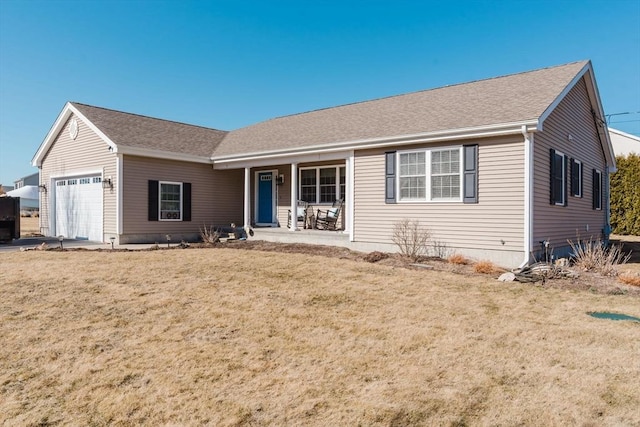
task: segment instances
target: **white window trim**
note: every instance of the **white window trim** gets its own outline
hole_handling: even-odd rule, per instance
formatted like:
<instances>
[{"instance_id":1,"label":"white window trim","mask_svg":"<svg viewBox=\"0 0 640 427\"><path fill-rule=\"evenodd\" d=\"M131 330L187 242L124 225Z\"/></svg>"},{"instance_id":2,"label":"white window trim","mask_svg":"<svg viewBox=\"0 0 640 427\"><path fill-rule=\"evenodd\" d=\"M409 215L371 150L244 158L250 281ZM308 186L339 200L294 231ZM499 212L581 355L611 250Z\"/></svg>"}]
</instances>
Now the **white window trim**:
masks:
<instances>
[{"instance_id":1,"label":"white window trim","mask_svg":"<svg viewBox=\"0 0 640 427\"><path fill-rule=\"evenodd\" d=\"M567 164L567 157L564 153L559 151L555 151L555 155L558 155L562 157L562 198L561 202L554 201L554 206L565 206L567 199L567 172L566 168Z\"/></svg>"},{"instance_id":2,"label":"white window trim","mask_svg":"<svg viewBox=\"0 0 640 427\"><path fill-rule=\"evenodd\" d=\"M602 210L603 202L603 190L604 186L603 181L603 172L596 169L595 171L599 178L600 185L599 186L599 197L598 204L599 206L594 209L600 211Z\"/></svg>"},{"instance_id":3,"label":"white window trim","mask_svg":"<svg viewBox=\"0 0 640 427\"><path fill-rule=\"evenodd\" d=\"M445 146L417 149L397 151L395 162L396 160L395 170L397 171L396 178L396 185L397 203L409 204L416 203L463 203L463 174L464 170L463 153L463 145L454 145L452 146ZM436 199L432 199L431 194L431 153L435 151L450 151L455 149L459 150L459 169L458 173L460 178L460 190L458 198L450 198L446 199L440 198ZM425 152L425 166L426 186L424 199L402 199L400 189L400 183L402 176L400 173L400 154L415 153L418 152Z\"/></svg>"},{"instance_id":4,"label":"white window trim","mask_svg":"<svg viewBox=\"0 0 640 427\"><path fill-rule=\"evenodd\" d=\"M177 222L182 221L183 215L183 198L184 194L183 187L183 182L159 181L158 186L158 221ZM173 185L180 185L180 203L179 201L180 211L179 218L173 218L169 219L167 218L163 219L161 211L162 201L162 184Z\"/></svg>"},{"instance_id":5,"label":"white window trim","mask_svg":"<svg viewBox=\"0 0 640 427\"><path fill-rule=\"evenodd\" d=\"M302 170L315 170L316 172L315 177L316 181L315 185L316 189L316 198L315 202L308 202L314 205L332 205L333 202L320 202L320 169L329 169L334 168L336 173L336 198L337 200L346 198L346 194L341 194L340 187L340 168L345 168L345 193L346 191L346 164L339 164L335 165L326 165L303 167L298 168L298 198L300 198L302 191Z\"/></svg>"},{"instance_id":6,"label":"white window trim","mask_svg":"<svg viewBox=\"0 0 640 427\"><path fill-rule=\"evenodd\" d=\"M572 185L571 192L573 197L579 198L583 197L583 165L582 161L575 159L572 161L579 165L580 170L579 171L578 177L579 181L579 190L577 194L573 194L573 183ZM572 176L572 181L573 179L573 174Z\"/></svg>"}]
</instances>

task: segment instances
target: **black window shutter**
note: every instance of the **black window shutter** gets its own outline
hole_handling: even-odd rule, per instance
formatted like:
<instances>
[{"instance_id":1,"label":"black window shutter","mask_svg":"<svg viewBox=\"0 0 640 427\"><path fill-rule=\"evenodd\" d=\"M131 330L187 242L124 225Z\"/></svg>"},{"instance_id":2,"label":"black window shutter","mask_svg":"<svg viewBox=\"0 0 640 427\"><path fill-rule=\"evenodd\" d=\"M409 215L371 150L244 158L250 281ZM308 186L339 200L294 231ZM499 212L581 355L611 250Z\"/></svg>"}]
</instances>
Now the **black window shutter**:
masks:
<instances>
[{"instance_id":1,"label":"black window shutter","mask_svg":"<svg viewBox=\"0 0 640 427\"><path fill-rule=\"evenodd\" d=\"M554 149L550 149L550 204L554 205L556 200L556 188L555 184L556 180L556 157Z\"/></svg>"},{"instance_id":2,"label":"black window shutter","mask_svg":"<svg viewBox=\"0 0 640 427\"><path fill-rule=\"evenodd\" d=\"M183 221L191 221L192 207L191 183L183 183L183 210L182 217Z\"/></svg>"},{"instance_id":3,"label":"black window shutter","mask_svg":"<svg viewBox=\"0 0 640 427\"><path fill-rule=\"evenodd\" d=\"M581 188L580 189L580 197L582 198L584 195L584 179L583 175L584 164L581 164L580 169L580 178L579 176Z\"/></svg>"},{"instance_id":4,"label":"black window shutter","mask_svg":"<svg viewBox=\"0 0 640 427\"><path fill-rule=\"evenodd\" d=\"M159 203L159 181L149 180L148 183L148 221L158 221Z\"/></svg>"},{"instance_id":5,"label":"black window shutter","mask_svg":"<svg viewBox=\"0 0 640 427\"><path fill-rule=\"evenodd\" d=\"M593 169L593 176L592 180L593 184L593 209L601 209L601 191L602 189L601 178L596 169Z\"/></svg>"},{"instance_id":6,"label":"black window shutter","mask_svg":"<svg viewBox=\"0 0 640 427\"><path fill-rule=\"evenodd\" d=\"M395 166L396 152L395 151L391 152L385 152L385 203L396 203L396 197L395 193L396 185L396 177Z\"/></svg>"},{"instance_id":7,"label":"black window shutter","mask_svg":"<svg viewBox=\"0 0 640 427\"><path fill-rule=\"evenodd\" d=\"M463 203L478 203L478 144L474 145L467 145L463 146L464 154L464 194Z\"/></svg>"},{"instance_id":8,"label":"black window shutter","mask_svg":"<svg viewBox=\"0 0 640 427\"><path fill-rule=\"evenodd\" d=\"M564 180L564 202L563 206L568 206L569 192L570 191L569 184L569 178L568 174L570 173L569 169L568 158L565 154L564 158L564 168L565 174L563 178Z\"/></svg>"},{"instance_id":9,"label":"black window shutter","mask_svg":"<svg viewBox=\"0 0 640 427\"><path fill-rule=\"evenodd\" d=\"M555 149L550 149L550 204L554 205L562 203L562 205L567 206L568 192L569 188L567 188L568 184L568 157L556 153ZM563 171L565 172L563 176Z\"/></svg>"}]
</instances>

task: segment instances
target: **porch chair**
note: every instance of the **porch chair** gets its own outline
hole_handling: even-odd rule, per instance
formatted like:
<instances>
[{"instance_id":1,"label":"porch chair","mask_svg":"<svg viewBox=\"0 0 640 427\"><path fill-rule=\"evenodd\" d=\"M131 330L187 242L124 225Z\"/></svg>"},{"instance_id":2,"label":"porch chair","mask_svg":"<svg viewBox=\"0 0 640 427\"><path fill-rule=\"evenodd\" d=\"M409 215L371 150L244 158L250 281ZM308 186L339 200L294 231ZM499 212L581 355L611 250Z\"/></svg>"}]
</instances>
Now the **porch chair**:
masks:
<instances>
[{"instance_id":1,"label":"porch chair","mask_svg":"<svg viewBox=\"0 0 640 427\"><path fill-rule=\"evenodd\" d=\"M324 210L318 208L315 220L315 224L317 229L331 230L338 230L338 219L339 219L343 204L343 199L338 200L334 201L331 208Z\"/></svg>"},{"instance_id":2,"label":"porch chair","mask_svg":"<svg viewBox=\"0 0 640 427\"><path fill-rule=\"evenodd\" d=\"M304 221L304 228L307 228L307 210L309 207L308 203L304 201L298 200L297 204L296 221ZM290 228L292 223L292 213L290 208L288 211L288 218L287 227Z\"/></svg>"}]
</instances>

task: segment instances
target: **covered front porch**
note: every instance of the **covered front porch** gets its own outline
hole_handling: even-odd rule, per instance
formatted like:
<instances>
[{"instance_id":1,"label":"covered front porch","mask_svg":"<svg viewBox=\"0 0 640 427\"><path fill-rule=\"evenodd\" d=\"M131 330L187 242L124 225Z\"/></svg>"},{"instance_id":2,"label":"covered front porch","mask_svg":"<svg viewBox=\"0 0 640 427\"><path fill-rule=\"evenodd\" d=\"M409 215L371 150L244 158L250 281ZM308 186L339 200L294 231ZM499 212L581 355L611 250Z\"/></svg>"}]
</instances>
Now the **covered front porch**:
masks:
<instances>
[{"instance_id":1,"label":"covered front porch","mask_svg":"<svg viewBox=\"0 0 640 427\"><path fill-rule=\"evenodd\" d=\"M243 202L243 225L251 227L260 239L274 241L287 241L286 235L296 234L311 243L344 246L340 243L353 241L353 205L354 157L351 151L344 152L309 154L302 156L287 156L275 159L271 156L259 159L217 160L214 164L214 169L244 169ZM308 208L307 212L315 217L330 210L337 200L342 200L334 230L307 229L316 222L298 220L298 208L302 201Z\"/></svg>"},{"instance_id":2,"label":"covered front porch","mask_svg":"<svg viewBox=\"0 0 640 427\"><path fill-rule=\"evenodd\" d=\"M349 235L341 231L316 230L312 229L299 229L293 233L287 228L272 228L262 227L254 229L254 235L252 239L261 240L272 242L285 243L298 243L318 245L337 246L342 247L353 248L349 239Z\"/></svg>"}]
</instances>

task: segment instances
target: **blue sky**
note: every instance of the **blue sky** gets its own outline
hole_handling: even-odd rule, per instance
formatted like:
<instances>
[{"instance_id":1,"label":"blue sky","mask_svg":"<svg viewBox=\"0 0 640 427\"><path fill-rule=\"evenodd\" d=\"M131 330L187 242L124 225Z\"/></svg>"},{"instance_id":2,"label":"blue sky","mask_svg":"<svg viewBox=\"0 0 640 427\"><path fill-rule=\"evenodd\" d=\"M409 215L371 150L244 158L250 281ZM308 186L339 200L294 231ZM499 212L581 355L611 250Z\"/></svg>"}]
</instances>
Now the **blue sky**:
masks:
<instances>
[{"instance_id":1,"label":"blue sky","mask_svg":"<svg viewBox=\"0 0 640 427\"><path fill-rule=\"evenodd\" d=\"M450 1L201 1L0 0L0 182L10 186L15 179L38 171L29 163L67 100L215 128L229 130L278 116L540 68L591 58L606 114L633 112L612 117L611 126L640 136L640 0Z\"/></svg>"}]
</instances>

